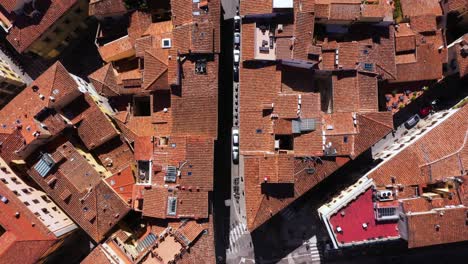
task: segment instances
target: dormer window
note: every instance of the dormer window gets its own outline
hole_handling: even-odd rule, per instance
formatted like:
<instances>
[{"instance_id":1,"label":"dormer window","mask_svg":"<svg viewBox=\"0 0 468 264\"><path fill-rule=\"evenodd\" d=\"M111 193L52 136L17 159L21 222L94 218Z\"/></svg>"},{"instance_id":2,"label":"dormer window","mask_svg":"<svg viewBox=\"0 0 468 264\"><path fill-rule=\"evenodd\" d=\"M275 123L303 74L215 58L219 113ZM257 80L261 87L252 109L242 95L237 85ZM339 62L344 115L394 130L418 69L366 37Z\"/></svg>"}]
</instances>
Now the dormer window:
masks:
<instances>
[{"instance_id":1,"label":"dormer window","mask_svg":"<svg viewBox=\"0 0 468 264\"><path fill-rule=\"evenodd\" d=\"M162 48L171 48L171 39L169 38L166 38L162 39Z\"/></svg>"}]
</instances>

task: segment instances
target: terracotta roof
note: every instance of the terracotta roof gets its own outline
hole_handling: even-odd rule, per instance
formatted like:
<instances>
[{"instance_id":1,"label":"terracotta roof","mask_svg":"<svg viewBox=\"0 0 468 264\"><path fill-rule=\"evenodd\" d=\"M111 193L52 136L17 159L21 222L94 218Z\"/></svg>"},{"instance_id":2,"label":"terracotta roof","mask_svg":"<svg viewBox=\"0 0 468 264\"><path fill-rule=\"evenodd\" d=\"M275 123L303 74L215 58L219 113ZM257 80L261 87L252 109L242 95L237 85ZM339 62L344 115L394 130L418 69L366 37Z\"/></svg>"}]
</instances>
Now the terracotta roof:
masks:
<instances>
[{"instance_id":1,"label":"terracotta roof","mask_svg":"<svg viewBox=\"0 0 468 264\"><path fill-rule=\"evenodd\" d=\"M444 10L444 12L448 13L451 12L458 12L462 13L467 10L468 2L467 0L449 0L441 3Z\"/></svg>"},{"instance_id":2,"label":"terracotta roof","mask_svg":"<svg viewBox=\"0 0 468 264\"><path fill-rule=\"evenodd\" d=\"M132 192L135 181L133 174L133 172L131 166L127 167L121 171L116 173L110 177L106 179L106 181L114 190L121 198L122 200L127 201L131 201L132 197Z\"/></svg>"},{"instance_id":3,"label":"terracotta roof","mask_svg":"<svg viewBox=\"0 0 468 264\"><path fill-rule=\"evenodd\" d=\"M164 219L169 218L192 218L190 219L208 218L208 192L199 191L175 190L170 191L163 187L152 187L154 188L144 190L143 214L144 216ZM176 198L176 206L174 215L168 215L168 199L171 197Z\"/></svg>"},{"instance_id":4,"label":"terracotta roof","mask_svg":"<svg viewBox=\"0 0 468 264\"><path fill-rule=\"evenodd\" d=\"M410 51L414 51L416 48L416 40L414 35L409 35L411 36L406 36L396 37L395 40L395 51L397 52Z\"/></svg>"},{"instance_id":5,"label":"terracotta roof","mask_svg":"<svg viewBox=\"0 0 468 264\"><path fill-rule=\"evenodd\" d=\"M413 143L402 150L389 160L383 162L369 174L369 177L374 179L377 185L391 184L391 178L394 177L397 184L410 185L429 183L441 178L435 176L449 176L441 172L432 176L422 173L421 167L429 163L433 163L456 153L463 147L465 143L468 124L465 118L461 118L466 115L468 111L468 107L464 107L451 116L451 117L435 126L432 130ZM441 169L452 171L454 168L442 166Z\"/></svg>"},{"instance_id":6,"label":"terracotta roof","mask_svg":"<svg viewBox=\"0 0 468 264\"><path fill-rule=\"evenodd\" d=\"M294 176L295 180L294 184L288 187L282 186L283 195L276 197L274 193L270 193L268 196L262 192L262 186L260 176L260 168L259 164L262 157L256 156L244 156L244 168L245 190L246 203L247 225L248 229L252 231L258 227L307 191L320 182L345 163L348 159L344 159L337 162L326 160L319 164L315 164L311 161L303 162L299 160L295 160L294 169ZM308 174L306 168L314 167L315 171L312 175Z\"/></svg>"},{"instance_id":7,"label":"terracotta roof","mask_svg":"<svg viewBox=\"0 0 468 264\"><path fill-rule=\"evenodd\" d=\"M90 253L86 258L82 260L80 264L111 264L114 263L110 261L107 256L102 247L102 245L97 245Z\"/></svg>"},{"instance_id":8,"label":"terracotta roof","mask_svg":"<svg viewBox=\"0 0 468 264\"><path fill-rule=\"evenodd\" d=\"M21 126L21 133L27 144L36 138L32 135L36 131L41 131L45 133L36 120L35 116L47 107L54 108L65 105L72 99L76 98L81 94L79 90L76 82L60 62L57 62L36 79L31 85L27 87L15 97L6 106L1 109L0 114L1 132L10 133L15 130L17 125ZM53 134L57 134L66 127L62 118L54 113L49 113L51 114L42 122L50 126L49 133Z\"/></svg>"},{"instance_id":9,"label":"terracotta roof","mask_svg":"<svg viewBox=\"0 0 468 264\"><path fill-rule=\"evenodd\" d=\"M200 224L195 221L188 221L184 223L175 231L175 236L182 238L183 243L184 242L188 242L189 243L184 243L185 246L189 246L204 230L205 228Z\"/></svg>"},{"instance_id":10,"label":"terracotta roof","mask_svg":"<svg viewBox=\"0 0 468 264\"><path fill-rule=\"evenodd\" d=\"M17 262L34 263L40 260L43 256L58 240L28 208L18 199L14 193L0 181L0 194L4 197L8 199L8 203L0 203L0 225L5 232L0 235L0 258L2 263L12 263ZM14 215L20 213L20 218Z\"/></svg>"},{"instance_id":11,"label":"terracotta roof","mask_svg":"<svg viewBox=\"0 0 468 264\"><path fill-rule=\"evenodd\" d=\"M453 47L450 49L455 49L456 59L458 66L459 73L460 77L463 77L468 74L468 51L464 51L464 49L467 50L468 48L468 34L465 34L462 41L458 44L457 44Z\"/></svg>"},{"instance_id":12,"label":"terracotta roof","mask_svg":"<svg viewBox=\"0 0 468 264\"><path fill-rule=\"evenodd\" d=\"M153 150L153 137L145 136L143 137L137 137L134 143L134 159L137 160L142 160L147 161L152 160L154 148Z\"/></svg>"},{"instance_id":13,"label":"terracotta roof","mask_svg":"<svg viewBox=\"0 0 468 264\"><path fill-rule=\"evenodd\" d=\"M40 153L36 153L29 158L27 162L29 168L28 173L39 186L75 221L94 241L98 242L103 239L105 234L122 218L125 216L129 209L123 200L101 179L100 175L81 153L78 152L72 144L66 142L54 148L53 144L48 146L50 149L46 150L54 156L59 152L64 159L56 164L57 168L52 170L43 178L34 168ZM50 178L55 178L56 182L50 182ZM65 191L69 191L68 195L61 195Z\"/></svg>"},{"instance_id":14,"label":"terracotta roof","mask_svg":"<svg viewBox=\"0 0 468 264\"><path fill-rule=\"evenodd\" d=\"M244 1L240 3L240 8L239 8L242 15L255 14L260 14L271 13L273 8L273 1L269 0L260 0L256 1Z\"/></svg>"},{"instance_id":15,"label":"terracotta roof","mask_svg":"<svg viewBox=\"0 0 468 264\"><path fill-rule=\"evenodd\" d=\"M408 55L400 55L396 56L397 62L397 81L400 82L416 81L425 80L436 80L442 78L442 66L443 62L439 56L438 47L432 43L427 43L425 44L421 44L417 47L415 55L409 54L408 53L409 59L405 57Z\"/></svg>"},{"instance_id":16,"label":"terracotta roof","mask_svg":"<svg viewBox=\"0 0 468 264\"><path fill-rule=\"evenodd\" d=\"M158 89L169 89L168 76L168 65L164 62L164 58L158 57L157 51L153 49L145 50L144 57L144 63L145 69L143 75L143 89L149 89L153 90Z\"/></svg>"},{"instance_id":17,"label":"terracotta roof","mask_svg":"<svg viewBox=\"0 0 468 264\"><path fill-rule=\"evenodd\" d=\"M98 147L92 150L93 153L100 161L106 168L109 171L114 174L121 171L130 165L134 163L132 151L123 137L120 137L115 137Z\"/></svg>"},{"instance_id":18,"label":"terracotta roof","mask_svg":"<svg viewBox=\"0 0 468 264\"><path fill-rule=\"evenodd\" d=\"M41 6L43 14L38 21L34 21L25 15L19 15L7 14L7 16L14 18L14 26L10 31L6 38L17 51L21 53L28 49L30 45L34 43L38 39L65 13L69 11L78 1L76 0L65 0L61 1L51 1L50 6L46 7ZM0 4L9 12L13 11L15 5L15 1L8 0L7 3Z\"/></svg>"},{"instance_id":19,"label":"terracotta roof","mask_svg":"<svg viewBox=\"0 0 468 264\"><path fill-rule=\"evenodd\" d=\"M180 53L184 54L189 53L214 53L214 30L212 22L207 21L202 23L191 23L176 27L173 31L175 45L177 45L177 49Z\"/></svg>"},{"instance_id":20,"label":"terracotta roof","mask_svg":"<svg viewBox=\"0 0 468 264\"><path fill-rule=\"evenodd\" d=\"M331 3L330 8L330 19L335 20L354 20L359 18L360 16L360 3L349 3L344 4L338 3Z\"/></svg>"},{"instance_id":21,"label":"terracotta roof","mask_svg":"<svg viewBox=\"0 0 468 264\"><path fill-rule=\"evenodd\" d=\"M114 72L114 69L111 63L108 63L91 74L88 77L90 81L93 85L99 94L110 97L111 96L115 96L119 95L119 87L117 83L117 79Z\"/></svg>"},{"instance_id":22,"label":"terracotta roof","mask_svg":"<svg viewBox=\"0 0 468 264\"><path fill-rule=\"evenodd\" d=\"M75 124L79 136L82 141L88 150L92 150L100 146L118 135L118 132L112 124L110 119L101 110L94 101L88 94L84 94L76 99L64 108L63 110L68 118ZM83 109L84 106L88 106L87 108Z\"/></svg>"},{"instance_id":23,"label":"terracotta roof","mask_svg":"<svg viewBox=\"0 0 468 264\"><path fill-rule=\"evenodd\" d=\"M311 46L314 33L314 21L315 17L313 12L300 12L295 14L294 29L294 41L293 54L293 58L297 59L308 60L308 54L307 54L310 44ZM302 10L305 11L305 4L304 7Z\"/></svg>"},{"instance_id":24,"label":"terracotta roof","mask_svg":"<svg viewBox=\"0 0 468 264\"><path fill-rule=\"evenodd\" d=\"M140 38L143 34L148 29L152 22L151 14L141 11L134 11L132 14L131 12L129 26L127 30L128 31L128 35L133 46L135 43L136 39Z\"/></svg>"},{"instance_id":25,"label":"terracotta roof","mask_svg":"<svg viewBox=\"0 0 468 264\"><path fill-rule=\"evenodd\" d=\"M127 11L123 1L119 0L91 0L89 4L89 16L103 17L121 15L126 13Z\"/></svg>"},{"instance_id":26,"label":"terracotta roof","mask_svg":"<svg viewBox=\"0 0 468 264\"><path fill-rule=\"evenodd\" d=\"M401 0L401 6L403 14L406 17L412 17L420 15L424 15L429 14L437 16L441 16L442 14L442 10L438 0Z\"/></svg>"},{"instance_id":27,"label":"terracotta roof","mask_svg":"<svg viewBox=\"0 0 468 264\"><path fill-rule=\"evenodd\" d=\"M428 14L424 15L414 16L410 18L410 24L412 29L417 32L432 32L437 30L436 19L436 15L434 14Z\"/></svg>"},{"instance_id":28,"label":"terracotta roof","mask_svg":"<svg viewBox=\"0 0 468 264\"><path fill-rule=\"evenodd\" d=\"M108 43L104 45L99 47L98 50L100 54L102 59L106 62L110 62L124 58L131 57L135 55L135 49L131 40L128 35Z\"/></svg>"},{"instance_id":29,"label":"terracotta roof","mask_svg":"<svg viewBox=\"0 0 468 264\"><path fill-rule=\"evenodd\" d=\"M259 159L259 179L260 183L272 183L270 184L279 183L294 183L294 155L290 154L280 154L278 155L267 155L262 158L264 159ZM266 177L267 181L264 181Z\"/></svg>"},{"instance_id":30,"label":"terracotta roof","mask_svg":"<svg viewBox=\"0 0 468 264\"><path fill-rule=\"evenodd\" d=\"M408 247L411 248L427 246L431 245L452 243L466 240L468 236L468 229L466 226L466 215L468 210L465 206L460 208L446 208L439 211L430 211L426 213L418 214L413 214L407 215L408 241Z\"/></svg>"}]
</instances>

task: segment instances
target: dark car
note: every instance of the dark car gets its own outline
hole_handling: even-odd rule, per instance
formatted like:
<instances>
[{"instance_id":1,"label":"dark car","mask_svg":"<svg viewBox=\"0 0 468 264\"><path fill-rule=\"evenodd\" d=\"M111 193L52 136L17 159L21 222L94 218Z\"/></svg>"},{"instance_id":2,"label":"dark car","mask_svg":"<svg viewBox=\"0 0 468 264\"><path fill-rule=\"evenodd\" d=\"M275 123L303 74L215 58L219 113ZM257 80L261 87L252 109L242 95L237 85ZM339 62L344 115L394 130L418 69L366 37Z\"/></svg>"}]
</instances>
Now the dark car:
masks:
<instances>
[{"instance_id":1,"label":"dark car","mask_svg":"<svg viewBox=\"0 0 468 264\"><path fill-rule=\"evenodd\" d=\"M234 82L239 82L239 68L238 66L234 66L233 71L233 78Z\"/></svg>"},{"instance_id":2,"label":"dark car","mask_svg":"<svg viewBox=\"0 0 468 264\"><path fill-rule=\"evenodd\" d=\"M240 28L241 20L240 16L236 15L234 18L234 31L236 32L240 32Z\"/></svg>"},{"instance_id":3,"label":"dark car","mask_svg":"<svg viewBox=\"0 0 468 264\"><path fill-rule=\"evenodd\" d=\"M416 114L417 115L414 115L405 122L404 125L407 129L409 129L415 126L420 120L420 116Z\"/></svg>"}]
</instances>

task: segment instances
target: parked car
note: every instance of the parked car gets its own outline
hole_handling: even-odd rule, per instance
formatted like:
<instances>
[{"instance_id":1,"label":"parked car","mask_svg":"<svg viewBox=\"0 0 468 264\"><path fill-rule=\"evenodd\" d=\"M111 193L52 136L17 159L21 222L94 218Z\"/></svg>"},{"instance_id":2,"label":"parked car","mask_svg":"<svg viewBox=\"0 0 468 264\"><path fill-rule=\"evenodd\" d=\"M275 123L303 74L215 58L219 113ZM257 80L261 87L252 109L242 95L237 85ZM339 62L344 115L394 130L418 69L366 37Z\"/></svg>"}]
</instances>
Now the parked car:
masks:
<instances>
[{"instance_id":1,"label":"parked car","mask_svg":"<svg viewBox=\"0 0 468 264\"><path fill-rule=\"evenodd\" d=\"M235 66L239 65L240 57L240 50L236 49L234 49L234 65L237 65Z\"/></svg>"},{"instance_id":2,"label":"parked car","mask_svg":"<svg viewBox=\"0 0 468 264\"><path fill-rule=\"evenodd\" d=\"M423 118L429 115L433 110L432 106L425 106L427 107L422 107L424 108L420 109L419 114L420 118Z\"/></svg>"},{"instance_id":3,"label":"parked car","mask_svg":"<svg viewBox=\"0 0 468 264\"><path fill-rule=\"evenodd\" d=\"M234 66L233 73L233 81L235 82L239 82L239 68L236 64L236 66Z\"/></svg>"},{"instance_id":4,"label":"parked car","mask_svg":"<svg viewBox=\"0 0 468 264\"><path fill-rule=\"evenodd\" d=\"M235 146L239 146L239 129L235 128L232 131L232 135L233 145Z\"/></svg>"},{"instance_id":5,"label":"parked car","mask_svg":"<svg viewBox=\"0 0 468 264\"><path fill-rule=\"evenodd\" d=\"M233 162L234 164L238 164L239 158L239 147L235 146L233 146L232 151L232 156Z\"/></svg>"},{"instance_id":6,"label":"parked car","mask_svg":"<svg viewBox=\"0 0 468 264\"><path fill-rule=\"evenodd\" d=\"M234 31L236 32L240 32L240 28L241 20L240 16L236 15L235 17L234 15Z\"/></svg>"},{"instance_id":7,"label":"parked car","mask_svg":"<svg viewBox=\"0 0 468 264\"><path fill-rule=\"evenodd\" d=\"M240 45L240 39L241 37L239 32L235 32L237 33L234 33L234 42L235 46L239 47Z\"/></svg>"},{"instance_id":8,"label":"parked car","mask_svg":"<svg viewBox=\"0 0 468 264\"><path fill-rule=\"evenodd\" d=\"M420 120L420 116L417 114L415 115L414 115L405 122L404 125L407 129L409 129L415 126Z\"/></svg>"}]
</instances>

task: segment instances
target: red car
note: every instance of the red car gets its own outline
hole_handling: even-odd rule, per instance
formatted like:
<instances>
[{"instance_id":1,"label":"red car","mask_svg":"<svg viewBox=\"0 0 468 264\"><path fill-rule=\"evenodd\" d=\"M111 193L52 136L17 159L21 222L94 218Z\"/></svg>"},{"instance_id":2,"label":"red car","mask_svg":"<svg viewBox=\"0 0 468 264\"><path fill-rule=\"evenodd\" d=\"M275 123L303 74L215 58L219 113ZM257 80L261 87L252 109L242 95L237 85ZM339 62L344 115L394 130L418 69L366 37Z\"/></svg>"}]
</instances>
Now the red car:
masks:
<instances>
[{"instance_id":1,"label":"red car","mask_svg":"<svg viewBox=\"0 0 468 264\"><path fill-rule=\"evenodd\" d=\"M430 114L433 108L430 106L426 106L428 107L425 107L421 109L420 108L419 115L422 119L423 118Z\"/></svg>"}]
</instances>

